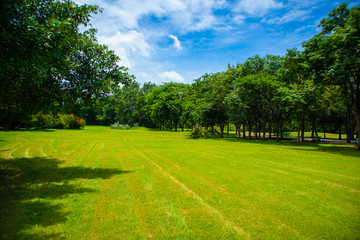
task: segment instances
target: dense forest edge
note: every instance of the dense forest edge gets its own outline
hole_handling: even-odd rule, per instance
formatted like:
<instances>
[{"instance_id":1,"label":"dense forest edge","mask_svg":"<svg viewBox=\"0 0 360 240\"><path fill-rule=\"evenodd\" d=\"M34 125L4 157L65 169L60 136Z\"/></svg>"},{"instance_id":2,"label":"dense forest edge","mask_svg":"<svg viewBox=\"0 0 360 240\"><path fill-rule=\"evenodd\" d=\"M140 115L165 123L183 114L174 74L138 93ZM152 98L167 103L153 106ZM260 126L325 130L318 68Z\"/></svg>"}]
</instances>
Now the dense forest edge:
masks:
<instances>
[{"instance_id":1,"label":"dense forest edge","mask_svg":"<svg viewBox=\"0 0 360 240\"><path fill-rule=\"evenodd\" d=\"M86 123L91 125L142 126L151 128L175 130L194 129L192 135L201 137L218 130L218 135L223 138L226 126L234 126L238 137L249 137L264 138L269 135L279 141L285 131L297 131L297 142L304 140L304 132L311 132L311 138L319 138L321 132L346 133L348 143L359 137L360 124L360 6L349 8L347 3L342 3L320 22L321 32L302 44L303 50L289 49L284 56L270 55L262 56L256 55L241 63L229 64L223 72L207 73L189 84L171 82L158 85L149 82L141 85L137 82L135 76L130 75L127 68L118 65L120 58L106 46L99 44L96 38L96 29L91 28L90 19L92 14L97 14L102 11L97 6L87 5L78 5L70 1L20 0L5 0L0 3L1 29L0 45L2 56L0 60L0 121L2 130L13 130L21 127L54 128L81 128ZM87 31L80 31L82 26L87 26Z\"/></svg>"}]
</instances>

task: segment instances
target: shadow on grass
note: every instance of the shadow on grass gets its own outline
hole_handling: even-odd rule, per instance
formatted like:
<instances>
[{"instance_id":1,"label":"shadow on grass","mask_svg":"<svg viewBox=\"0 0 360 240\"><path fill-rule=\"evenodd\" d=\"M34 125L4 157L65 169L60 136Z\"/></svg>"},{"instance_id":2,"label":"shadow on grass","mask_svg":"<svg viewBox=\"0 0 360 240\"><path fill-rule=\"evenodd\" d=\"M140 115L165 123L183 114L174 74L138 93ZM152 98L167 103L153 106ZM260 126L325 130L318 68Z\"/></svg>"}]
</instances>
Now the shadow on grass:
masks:
<instances>
[{"instance_id":1,"label":"shadow on grass","mask_svg":"<svg viewBox=\"0 0 360 240\"><path fill-rule=\"evenodd\" d=\"M68 195L95 192L95 190L90 188L86 188L70 183L69 180L78 179L108 179L115 175L129 173L129 171L124 171L117 169L111 169L76 167L60 167L61 161L56 159L40 158L27 158L5 159L0 159L0 239L63 239L61 232L52 234L42 233L29 233L33 227L45 227L65 222L68 214L65 210L65 206L51 200L64 198Z\"/></svg>"},{"instance_id":2,"label":"shadow on grass","mask_svg":"<svg viewBox=\"0 0 360 240\"><path fill-rule=\"evenodd\" d=\"M179 132L188 132L192 130L188 129L185 129L184 127L184 131L182 131L181 127L180 129L179 127L177 131L175 131L175 129L170 130L168 129L164 129L148 128L144 128L148 131L161 132L171 132L175 133Z\"/></svg>"},{"instance_id":3,"label":"shadow on grass","mask_svg":"<svg viewBox=\"0 0 360 240\"><path fill-rule=\"evenodd\" d=\"M34 128L19 128L21 129L9 130L5 130L3 131L10 132L53 132L56 130L52 129L42 129L38 128L40 129Z\"/></svg>"},{"instance_id":4,"label":"shadow on grass","mask_svg":"<svg viewBox=\"0 0 360 240\"><path fill-rule=\"evenodd\" d=\"M264 140L260 139L247 139L239 138L232 136L227 135L223 137L225 138L221 138L217 136L209 138L208 139L219 141L240 142L247 143L265 145L284 146L288 146L290 149L300 151L323 152L347 156L351 156L360 157L360 152L356 146L347 144L333 143L324 143L302 142L297 145L296 141L288 140L281 140L278 142L274 139L269 140L269 139ZM193 139L190 136L189 139Z\"/></svg>"}]
</instances>

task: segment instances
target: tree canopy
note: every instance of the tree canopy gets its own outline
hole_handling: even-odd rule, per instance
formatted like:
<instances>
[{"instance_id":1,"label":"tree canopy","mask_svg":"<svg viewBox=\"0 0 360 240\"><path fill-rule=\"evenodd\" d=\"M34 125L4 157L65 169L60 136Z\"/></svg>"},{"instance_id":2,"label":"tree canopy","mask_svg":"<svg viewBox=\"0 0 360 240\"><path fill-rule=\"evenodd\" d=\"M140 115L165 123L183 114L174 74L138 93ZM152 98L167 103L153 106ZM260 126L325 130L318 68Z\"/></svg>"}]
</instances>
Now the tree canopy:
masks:
<instances>
[{"instance_id":1,"label":"tree canopy","mask_svg":"<svg viewBox=\"0 0 360 240\"><path fill-rule=\"evenodd\" d=\"M77 101L87 102L90 100L109 93L121 83L125 83L130 79L125 68L118 65L119 58L105 46L98 43L95 36L96 30L91 28L83 32L79 30L80 26L88 26L91 15L99 13L99 7L90 5L77 5L71 1L43 0L5 0L0 2L0 49L2 56L0 60L0 121L5 128L14 128L30 114L43 110L55 110L60 108L64 105L71 106Z\"/></svg>"}]
</instances>

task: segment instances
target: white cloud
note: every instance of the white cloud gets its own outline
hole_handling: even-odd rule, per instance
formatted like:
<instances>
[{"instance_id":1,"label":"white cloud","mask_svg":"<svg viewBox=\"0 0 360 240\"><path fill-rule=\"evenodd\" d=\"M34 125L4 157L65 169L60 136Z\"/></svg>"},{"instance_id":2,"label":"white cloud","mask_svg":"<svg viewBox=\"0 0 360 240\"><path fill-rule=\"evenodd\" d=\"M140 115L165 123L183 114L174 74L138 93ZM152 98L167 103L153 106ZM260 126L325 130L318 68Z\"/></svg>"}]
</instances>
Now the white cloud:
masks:
<instances>
[{"instance_id":1,"label":"white cloud","mask_svg":"<svg viewBox=\"0 0 360 240\"><path fill-rule=\"evenodd\" d=\"M98 37L99 43L107 45L110 49L114 49L115 53L121 58L121 63L119 64L125 66L129 68L136 66L134 62L130 60L130 56L139 55L145 57L150 57L151 49L150 45L146 41L142 33L133 30L125 33L119 31L115 31L117 32L111 36L106 36L102 35Z\"/></svg>"},{"instance_id":2,"label":"white cloud","mask_svg":"<svg viewBox=\"0 0 360 240\"><path fill-rule=\"evenodd\" d=\"M132 30L125 33L124 33L117 31L114 36L113 34L111 37L105 36L99 36L99 41L102 43L107 44L110 48L115 47L119 47L127 49L147 57L150 55L151 49L149 45L146 41L142 33L140 33L134 30Z\"/></svg>"},{"instance_id":3,"label":"white cloud","mask_svg":"<svg viewBox=\"0 0 360 240\"><path fill-rule=\"evenodd\" d=\"M148 17L166 18L167 20L168 26L175 27L182 32L198 31L212 28L220 23L212 11L224 7L226 4L226 0L151 0L111 0L74 0L80 4L94 4L100 6L103 10L102 18L97 18L93 25L101 25L101 31L108 33L112 32L114 25L119 30L132 30L140 28L139 24L143 18Z\"/></svg>"},{"instance_id":4,"label":"white cloud","mask_svg":"<svg viewBox=\"0 0 360 240\"><path fill-rule=\"evenodd\" d=\"M260 17L266 14L269 10L274 9L282 8L283 6L284 5L280 2L275 1L277 0L240 0L240 1L237 5L234 10L236 12L244 12L250 15Z\"/></svg>"},{"instance_id":5,"label":"white cloud","mask_svg":"<svg viewBox=\"0 0 360 240\"><path fill-rule=\"evenodd\" d=\"M177 82L181 82L181 83L185 82L185 79L178 73L174 71L168 71L170 72L166 72L158 73L158 76L165 82L171 82L169 81Z\"/></svg>"},{"instance_id":6,"label":"white cloud","mask_svg":"<svg viewBox=\"0 0 360 240\"><path fill-rule=\"evenodd\" d=\"M177 51L181 50L182 49L180 41L179 42L178 37L171 34L169 35L168 36L168 37L174 40L173 46L177 49Z\"/></svg>"},{"instance_id":7,"label":"white cloud","mask_svg":"<svg viewBox=\"0 0 360 240\"><path fill-rule=\"evenodd\" d=\"M310 13L311 15L311 10L292 10L294 11L290 11L283 15L283 16L265 20L265 19L261 21L270 24L282 24L287 23L293 21L302 21L309 17Z\"/></svg>"},{"instance_id":8,"label":"white cloud","mask_svg":"<svg viewBox=\"0 0 360 240\"><path fill-rule=\"evenodd\" d=\"M246 18L246 17L242 15L238 15L233 18L233 22L237 24L240 24L244 23L244 22Z\"/></svg>"}]
</instances>

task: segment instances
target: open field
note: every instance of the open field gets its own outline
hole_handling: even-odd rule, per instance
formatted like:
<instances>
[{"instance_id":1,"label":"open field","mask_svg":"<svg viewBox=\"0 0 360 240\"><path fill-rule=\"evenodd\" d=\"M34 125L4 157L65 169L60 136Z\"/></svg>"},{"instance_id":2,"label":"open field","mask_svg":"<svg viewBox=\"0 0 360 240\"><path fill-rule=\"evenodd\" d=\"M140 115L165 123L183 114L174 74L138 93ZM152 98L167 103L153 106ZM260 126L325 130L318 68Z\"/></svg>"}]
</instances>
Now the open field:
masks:
<instances>
[{"instance_id":1,"label":"open field","mask_svg":"<svg viewBox=\"0 0 360 240\"><path fill-rule=\"evenodd\" d=\"M142 128L127 130L115 130L105 127L88 126L86 130L60 130L0 132L0 239L213 239L360 239L360 152L347 145L296 144L292 142L277 143L273 141L225 139L188 139L188 132L155 131Z\"/></svg>"}]
</instances>

